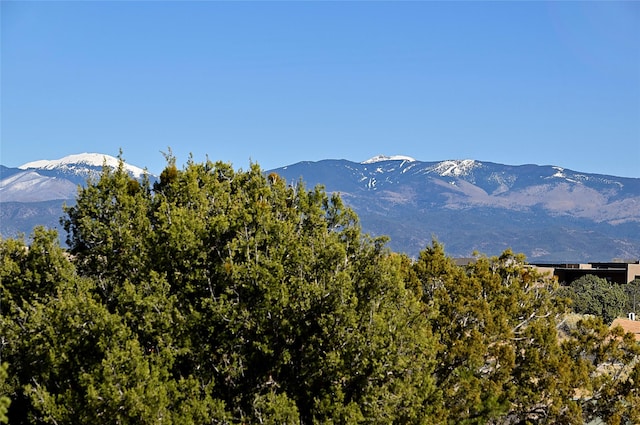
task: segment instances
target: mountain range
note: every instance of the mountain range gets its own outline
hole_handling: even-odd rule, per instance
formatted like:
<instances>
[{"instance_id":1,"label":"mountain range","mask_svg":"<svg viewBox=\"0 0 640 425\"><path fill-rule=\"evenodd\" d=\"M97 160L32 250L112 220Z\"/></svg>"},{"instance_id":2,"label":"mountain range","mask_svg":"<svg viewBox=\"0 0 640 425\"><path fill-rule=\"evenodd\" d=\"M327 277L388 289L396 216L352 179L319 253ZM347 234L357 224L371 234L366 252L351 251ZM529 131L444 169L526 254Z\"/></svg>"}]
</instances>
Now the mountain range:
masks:
<instances>
[{"instance_id":1,"label":"mountain range","mask_svg":"<svg viewBox=\"0 0 640 425\"><path fill-rule=\"evenodd\" d=\"M628 178L579 172L555 166L527 165L507 165L469 159L429 162L419 161L407 156L380 156L359 163L345 160L306 161L266 171L276 173L293 185L304 183L307 188L320 184L329 192L338 192L346 204L357 212L364 231L374 236L389 235L391 249L414 256L435 238L443 243L448 254L454 256L470 256L475 251L489 255L497 255L507 248L524 253L531 262L568 262L609 261L613 259L636 260L640 257L640 178ZM29 234L34 225L40 224L60 230L59 220L63 203L72 204L79 184L83 184L88 177L97 175L104 165L115 166L118 159L100 154L80 154L53 161L35 161L16 168L0 167L0 234L4 237L13 237L20 233ZM131 175L140 178L144 170L126 164Z\"/></svg>"}]
</instances>

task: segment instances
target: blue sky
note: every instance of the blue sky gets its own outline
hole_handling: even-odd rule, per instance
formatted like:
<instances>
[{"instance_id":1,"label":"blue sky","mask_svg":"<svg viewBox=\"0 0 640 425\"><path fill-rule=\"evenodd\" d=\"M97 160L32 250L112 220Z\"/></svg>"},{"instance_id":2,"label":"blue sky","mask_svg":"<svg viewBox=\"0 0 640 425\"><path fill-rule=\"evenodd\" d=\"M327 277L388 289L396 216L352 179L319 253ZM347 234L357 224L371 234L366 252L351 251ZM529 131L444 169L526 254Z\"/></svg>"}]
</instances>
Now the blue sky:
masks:
<instances>
[{"instance_id":1,"label":"blue sky","mask_svg":"<svg viewBox=\"0 0 640 425\"><path fill-rule=\"evenodd\" d=\"M378 154L407 155L426 161L467 158L515 165L529 163L557 165L574 170L640 178L640 2L162 2L1 2L1 165L14 166L37 159L56 159L73 153L96 152L116 155L121 147L126 161L159 174L165 163L162 153L170 148L182 165L191 152L195 160L223 160L245 170L251 160L268 169L305 160L342 159L361 161Z\"/></svg>"}]
</instances>

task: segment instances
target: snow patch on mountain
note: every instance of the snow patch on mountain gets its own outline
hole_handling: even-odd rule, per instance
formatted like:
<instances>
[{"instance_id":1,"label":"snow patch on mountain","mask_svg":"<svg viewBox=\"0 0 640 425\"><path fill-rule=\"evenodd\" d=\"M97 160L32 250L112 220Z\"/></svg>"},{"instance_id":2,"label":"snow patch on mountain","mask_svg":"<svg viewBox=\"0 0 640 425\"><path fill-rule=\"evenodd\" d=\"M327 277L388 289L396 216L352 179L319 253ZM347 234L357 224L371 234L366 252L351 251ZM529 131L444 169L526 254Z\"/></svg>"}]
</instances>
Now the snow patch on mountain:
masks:
<instances>
[{"instance_id":1,"label":"snow patch on mountain","mask_svg":"<svg viewBox=\"0 0 640 425\"><path fill-rule=\"evenodd\" d=\"M429 169L429 171L434 172L442 176L452 176L456 177L468 175L473 169L478 167L483 164L471 159L466 159L464 160L449 160L440 162L434 166Z\"/></svg>"},{"instance_id":2,"label":"snow patch on mountain","mask_svg":"<svg viewBox=\"0 0 640 425\"><path fill-rule=\"evenodd\" d=\"M413 158L408 156L400 155L389 156L383 155L378 155L374 157L362 162L361 164L369 164L378 162L389 161L403 161L413 162L417 161Z\"/></svg>"},{"instance_id":3,"label":"snow patch on mountain","mask_svg":"<svg viewBox=\"0 0 640 425\"><path fill-rule=\"evenodd\" d=\"M60 169L71 172L80 173L84 172L87 166L92 167L101 167L105 164L110 167L117 168L119 163L119 159L115 157L104 154L94 153L83 153L66 156L56 160L40 160L27 163L17 167L22 170L35 169L51 170ZM142 169L125 163L124 168L135 177L139 178L146 172Z\"/></svg>"},{"instance_id":4,"label":"snow patch on mountain","mask_svg":"<svg viewBox=\"0 0 640 425\"><path fill-rule=\"evenodd\" d=\"M513 185L517 179L516 175L510 174L493 172L489 176L487 180L496 184L497 186L492 193L492 195L496 195L507 192Z\"/></svg>"},{"instance_id":5,"label":"snow patch on mountain","mask_svg":"<svg viewBox=\"0 0 640 425\"><path fill-rule=\"evenodd\" d=\"M553 166L552 168L557 171L550 177L553 178L559 178L572 183L580 183L578 180L568 177L566 173L565 174L565 169L561 167ZM576 177L574 174L572 177ZM580 178L580 175L576 176ZM586 176L581 176L584 177Z\"/></svg>"},{"instance_id":6,"label":"snow patch on mountain","mask_svg":"<svg viewBox=\"0 0 640 425\"><path fill-rule=\"evenodd\" d=\"M63 179L46 177L41 175L34 171L26 171L17 174L5 179L0 180L0 202L35 202L62 199L68 199L70 195L77 192L77 186L69 181Z\"/></svg>"}]
</instances>

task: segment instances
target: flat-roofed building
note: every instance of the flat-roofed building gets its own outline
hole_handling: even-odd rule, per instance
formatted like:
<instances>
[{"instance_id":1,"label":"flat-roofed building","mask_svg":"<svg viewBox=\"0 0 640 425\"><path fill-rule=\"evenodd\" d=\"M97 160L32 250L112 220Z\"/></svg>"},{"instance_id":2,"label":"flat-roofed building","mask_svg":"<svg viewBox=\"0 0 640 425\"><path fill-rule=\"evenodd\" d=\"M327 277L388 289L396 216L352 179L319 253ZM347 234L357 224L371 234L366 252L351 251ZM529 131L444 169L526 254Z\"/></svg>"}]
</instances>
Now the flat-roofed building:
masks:
<instances>
[{"instance_id":1,"label":"flat-roofed building","mask_svg":"<svg viewBox=\"0 0 640 425\"><path fill-rule=\"evenodd\" d=\"M607 280L613 283L626 284L636 279L640 279L640 261L635 262L599 262L576 264L566 263L562 264L544 263L535 263L530 265L542 272L540 273L553 275L560 284L569 284L579 278L586 275L593 275Z\"/></svg>"}]
</instances>

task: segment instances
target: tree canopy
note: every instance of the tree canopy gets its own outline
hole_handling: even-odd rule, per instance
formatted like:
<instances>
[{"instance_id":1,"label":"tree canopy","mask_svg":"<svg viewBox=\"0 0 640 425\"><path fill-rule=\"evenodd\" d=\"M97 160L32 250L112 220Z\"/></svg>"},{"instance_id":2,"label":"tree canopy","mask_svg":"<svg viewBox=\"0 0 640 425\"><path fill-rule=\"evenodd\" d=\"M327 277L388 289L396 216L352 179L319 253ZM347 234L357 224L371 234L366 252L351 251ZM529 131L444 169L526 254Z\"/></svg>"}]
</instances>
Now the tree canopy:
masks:
<instances>
[{"instance_id":1,"label":"tree canopy","mask_svg":"<svg viewBox=\"0 0 640 425\"><path fill-rule=\"evenodd\" d=\"M356 215L334 194L296 182L290 185L275 174L267 176L256 163L246 171L235 171L228 163L190 161L180 170L171 156L158 182L132 180L122 165L116 170L105 167L100 177L79 190L76 205L67 208L62 222L68 234L68 251L59 246L56 232L36 228L30 244L18 239L0 240L1 323L0 418L16 424L81 423L372 424L455 424L577 423L596 417L611 423L640 422L638 343L594 318L561 332L566 306L554 283L529 269L523 256L507 251L495 259L479 255L466 267L457 266L436 240L414 260L388 249L385 238L372 238L362 233Z\"/></svg>"},{"instance_id":2,"label":"tree canopy","mask_svg":"<svg viewBox=\"0 0 640 425\"><path fill-rule=\"evenodd\" d=\"M614 319L622 314L625 307L629 304L628 296L624 288L617 284L609 282L605 279L593 275L587 274L573 281L569 286L564 288L563 294L572 300L573 310L578 313L598 316L603 318L606 323L611 323ZM634 288L632 284L629 288Z\"/></svg>"}]
</instances>

